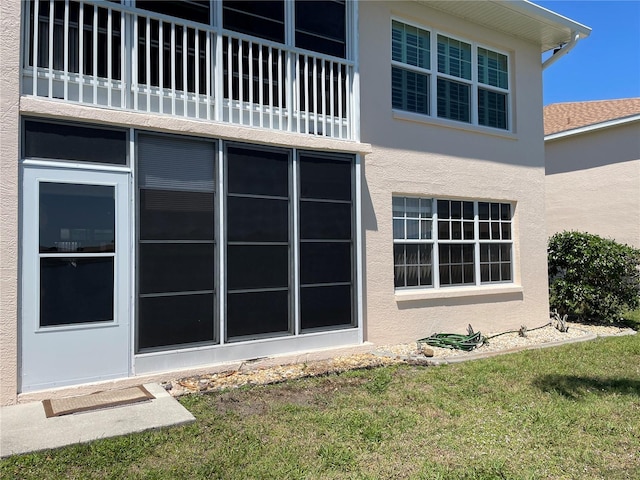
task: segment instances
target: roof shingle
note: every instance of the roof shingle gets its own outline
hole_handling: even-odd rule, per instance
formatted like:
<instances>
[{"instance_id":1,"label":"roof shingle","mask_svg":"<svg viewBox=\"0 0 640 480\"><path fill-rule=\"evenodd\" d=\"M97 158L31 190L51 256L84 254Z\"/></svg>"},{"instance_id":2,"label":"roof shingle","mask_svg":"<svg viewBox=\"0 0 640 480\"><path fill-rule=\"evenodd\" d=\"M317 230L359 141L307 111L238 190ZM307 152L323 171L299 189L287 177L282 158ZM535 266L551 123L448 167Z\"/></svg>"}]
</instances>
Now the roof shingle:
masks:
<instances>
[{"instance_id":1,"label":"roof shingle","mask_svg":"<svg viewBox=\"0 0 640 480\"><path fill-rule=\"evenodd\" d=\"M544 107L544 134L548 135L618 119L640 114L640 98L579 102L573 102L552 104Z\"/></svg>"}]
</instances>

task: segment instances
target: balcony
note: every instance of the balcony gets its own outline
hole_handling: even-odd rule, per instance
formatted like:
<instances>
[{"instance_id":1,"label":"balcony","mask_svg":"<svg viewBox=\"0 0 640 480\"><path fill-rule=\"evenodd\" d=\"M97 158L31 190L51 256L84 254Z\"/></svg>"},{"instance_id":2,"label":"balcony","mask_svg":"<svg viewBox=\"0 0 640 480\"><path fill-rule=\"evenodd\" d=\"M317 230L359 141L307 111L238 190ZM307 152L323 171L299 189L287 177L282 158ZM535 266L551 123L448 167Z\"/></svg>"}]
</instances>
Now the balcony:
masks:
<instances>
[{"instance_id":1,"label":"balcony","mask_svg":"<svg viewBox=\"0 0 640 480\"><path fill-rule=\"evenodd\" d=\"M58 0L41 0L23 3L24 54L21 91L23 95L42 97L104 108L142 112L350 140L355 140L354 103L354 62L345 59L302 49L185 19L110 2Z\"/></svg>"}]
</instances>

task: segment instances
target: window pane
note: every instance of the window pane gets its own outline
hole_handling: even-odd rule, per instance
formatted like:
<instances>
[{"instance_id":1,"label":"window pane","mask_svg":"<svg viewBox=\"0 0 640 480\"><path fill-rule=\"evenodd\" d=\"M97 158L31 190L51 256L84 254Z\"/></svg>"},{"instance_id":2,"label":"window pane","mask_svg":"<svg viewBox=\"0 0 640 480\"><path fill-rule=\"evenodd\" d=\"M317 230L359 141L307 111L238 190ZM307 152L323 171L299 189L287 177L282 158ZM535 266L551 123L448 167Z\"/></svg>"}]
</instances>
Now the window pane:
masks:
<instances>
[{"instance_id":1,"label":"window pane","mask_svg":"<svg viewBox=\"0 0 640 480\"><path fill-rule=\"evenodd\" d=\"M404 265L406 261L405 258L405 245L399 244L394 244L393 248L394 250L394 264L397 265Z\"/></svg>"},{"instance_id":2,"label":"window pane","mask_svg":"<svg viewBox=\"0 0 640 480\"><path fill-rule=\"evenodd\" d=\"M352 268L351 247L351 243L309 243L305 242L300 244L300 283L305 284L348 282L352 282Z\"/></svg>"},{"instance_id":3,"label":"window pane","mask_svg":"<svg viewBox=\"0 0 640 480\"><path fill-rule=\"evenodd\" d=\"M420 275L419 282L421 286L432 286L433 282L432 275L432 266L430 265L424 265L420 267Z\"/></svg>"},{"instance_id":4,"label":"window pane","mask_svg":"<svg viewBox=\"0 0 640 480\"><path fill-rule=\"evenodd\" d=\"M209 1L205 0L192 0L184 2L136 0L136 7L147 10L200 23L209 24Z\"/></svg>"},{"instance_id":5,"label":"window pane","mask_svg":"<svg viewBox=\"0 0 640 480\"><path fill-rule=\"evenodd\" d=\"M463 225L464 235L464 239L469 240L475 239L474 238L474 224L470 222L464 222Z\"/></svg>"},{"instance_id":6,"label":"window pane","mask_svg":"<svg viewBox=\"0 0 640 480\"><path fill-rule=\"evenodd\" d=\"M351 204L302 201L300 204L300 233L302 239L318 239L347 240L351 239L352 232L351 221Z\"/></svg>"},{"instance_id":7,"label":"window pane","mask_svg":"<svg viewBox=\"0 0 640 480\"><path fill-rule=\"evenodd\" d=\"M445 200L438 200L437 202L438 216L439 219L446 219L450 218L449 201Z\"/></svg>"},{"instance_id":8,"label":"window pane","mask_svg":"<svg viewBox=\"0 0 640 480\"><path fill-rule=\"evenodd\" d=\"M288 287L289 281L289 249L287 245L227 245L227 286L228 290Z\"/></svg>"},{"instance_id":9,"label":"window pane","mask_svg":"<svg viewBox=\"0 0 640 480\"><path fill-rule=\"evenodd\" d=\"M446 240L450 239L450 229L449 222L445 220L446 221L439 221L438 224L438 239L444 239Z\"/></svg>"},{"instance_id":10,"label":"window pane","mask_svg":"<svg viewBox=\"0 0 640 480\"><path fill-rule=\"evenodd\" d=\"M416 220L407 219L406 222L406 238L409 239L418 239L419 237L419 222L420 221Z\"/></svg>"},{"instance_id":11,"label":"window pane","mask_svg":"<svg viewBox=\"0 0 640 480\"><path fill-rule=\"evenodd\" d=\"M415 244L409 244L405 245L406 259L406 263L412 265L417 265L419 262L419 245L414 243Z\"/></svg>"},{"instance_id":12,"label":"window pane","mask_svg":"<svg viewBox=\"0 0 640 480\"><path fill-rule=\"evenodd\" d=\"M479 215L479 219L482 220L489 220L489 203L485 202L480 202L478 203Z\"/></svg>"},{"instance_id":13,"label":"window pane","mask_svg":"<svg viewBox=\"0 0 640 480\"><path fill-rule=\"evenodd\" d=\"M140 189L140 240L209 240L213 238L214 232L214 193L204 192L154 190Z\"/></svg>"},{"instance_id":14,"label":"window pane","mask_svg":"<svg viewBox=\"0 0 640 480\"><path fill-rule=\"evenodd\" d=\"M346 9L344 0L325 1L321 0L312 2L296 0L295 5L296 47L310 50L342 58L346 58Z\"/></svg>"},{"instance_id":15,"label":"window pane","mask_svg":"<svg viewBox=\"0 0 640 480\"><path fill-rule=\"evenodd\" d=\"M138 348L143 349L208 341L214 341L214 294L183 295L152 297L141 297L139 301L138 322Z\"/></svg>"},{"instance_id":16,"label":"window pane","mask_svg":"<svg viewBox=\"0 0 640 480\"><path fill-rule=\"evenodd\" d=\"M214 290L214 273L215 267L214 244L178 244L170 243L156 244L140 243L139 248L139 288L140 294L210 290Z\"/></svg>"},{"instance_id":17,"label":"window pane","mask_svg":"<svg viewBox=\"0 0 640 480\"><path fill-rule=\"evenodd\" d=\"M280 291L257 292L239 293L228 293L227 298L227 318L226 331L229 338L258 335L270 333L289 333L289 295L287 290Z\"/></svg>"},{"instance_id":18,"label":"window pane","mask_svg":"<svg viewBox=\"0 0 640 480\"><path fill-rule=\"evenodd\" d=\"M115 252L115 190L113 186L106 186L41 182L39 192L39 249L40 253L53 252Z\"/></svg>"},{"instance_id":19,"label":"window pane","mask_svg":"<svg viewBox=\"0 0 640 480\"><path fill-rule=\"evenodd\" d=\"M431 239L432 235L432 222L427 220L421 220L420 225L421 230L420 234L420 238L423 239Z\"/></svg>"},{"instance_id":20,"label":"window pane","mask_svg":"<svg viewBox=\"0 0 640 480\"><path fill-rule=\"evenodd\" d=\"M299 158L299 169L300 193L302 198L319 199L326 199L351 201L352 197L352 163L351 158L343 160L331 158L323 158L310 155L301 154Z\"/></svg>"},{"instance_id":21,"label":"window pane","mask_svg":"<svg viewBox=\"0 0 640 480\"><path fill-rule=\"evenodd\" d=\"M501 220L511 220L511 205L506 203L504 203L500 205L501 211Z\"/></svg>"},{"instance_id":22,"label":"window pane","mask_svg":"<svg viewBox=\"0 0 640 480\"><path fill-rule=\"evenodd\" d=\"M457 240L462 239L462 222L456 221L452 222L451 223L451 239Z\"/></svg>"},{"instance_id":23,"label":"window pane","mask_svg":"<svg viewBox=\"0 0 640 480\"><path fill-rule=\"evenodd\" d=\"M288 197L289 187L289 157L287 153L252 149L230 146L227 149L227 172L228 192L231 193Z\"/></svg>"},{"instance_id":24,"label":"window pane","mask_svg":"<svg viewBox=\"0 0 640 480\"><path fill-rule=\"evenodd\" d=\"M429 75L407 70L393 66L392 69L392 108L398 109L426 115L430 115L429 98Z\"/></svg>"},{"instance_id":25,"label":"window pane","mask_svg":"<svg viewBox=\"0 0 640 480\"><path fill-rule=\"evenodd\" d=\"M472 202L463 202L463 218L467 220L473 220L474 218L474 203Z\"/></svg>"},{"instance_id":26,"label":"window pane","mask_svg":"<svg viewBox=\"0 0 640 480\"><path fill-rule=\"evenodd\" d=\"M227 199L227 235L228 241L265 242L288 242L289 234L288 201L271 199L234 197L230 195Z\"/></svg>"},{"instance_id":27,"label":"window pane","mask_svg":"<svg viewBox=\"0 0 640 480\"><path fill-rule=\"evenodd\" d=\"M40 327L112 321L114 317L114 257L85 258L40 258Z\"/></svg>"},{"instance_id":28,"label":"window pane","mask_svg":"<svg viewBox=\"0 0 640 480\"><path fill-rule=\"evenodd\" d=\"M508 129L507 116L507 95L505 94L486 90L478 88L478 121L480 125L503 129Z\"/></svg>"},{"instance_id":29,"label":"window pane","mask_svg":"<svg viewBox=\"0 0 640 480\"><path fill-rule=\"evenodd\" d=\"M392 60L426 69L430 69L430 33L422 29L408 25L393 20L392 25Z\"/></svg>"},{"instance_id":30,"label":"window pane","mask_svg":"<svg viewBox=\"0 0 640 480\"><path fill-rule=\"evenodd\" d=\"M439 117L454 120L461 121L469 123L471 121L470 116L470 86L468 85L440 78L437 79L437 109Z\"/></svg>"},{"instance_id":31,"label":"window pane","mask_svg":"<svg viewBox=\"0 0 640 480\"><path fill-rule=\"evenodd\" d=\"M509 263L502 263L501 266L501 271L502 281L510 281L511 279L511 264Z\"/></svg>"},{"instance_id":32,"label":"window pane","mask_svg":"<svg viewBox=\"0 0 640 480\"><path fill-rule=\"evenodd\" d=\"M405 197L393 197L392 200L393 216L396 217L404 217L405 207Z\"/></svg>"},{"instance_id":33,"label":"window pane","mask_svg":"<svg viewBox=\"0 0 640 480\"><path fill-rule=\"evenodd\" d=\"M27 120L25 124L24 155L28 158L43 158L126 165L127 161L127 136L124 130L112 130L86 127L82 126L43 122Z\"/></svg>"},{"instance_id":34,"label":"window pane","mask_svg":"<svg viewBox=\"0 0 640 480\"><path fill-rule=\"evenodd\" d=\"M397 288L405 287L406 286L406 282L405 273L406 268L404 265L400 265L395 267L394 286Z\"/></svg>"},{"instance_id":35,"label":"window pane","mask_svg":"<svg viewBox=\"0 0 640 480\"><path fill-rule=\"evenodd\" d=\"M511 238L511 224L509 223L502 223L501 226L502 239L506 240L510 240Z\"/></svg>"},{"instance_id":36,"label":"window pane","mask_svg":"<svg viewBox=\"0 0 640 480\"><path fill-rule=\"evenodd\" d=\"M485 84L505 89L508 89L508 61L507 56L482 48L478 48L478 81Z\"/></svg>"},{"instance_id":37,"label":"window pane","mask_svg":"<svg viewBox=\"0 0 640 480\"><path fill-rule=\"evenodd\" d=\"M242 0L223 0L223 28L255 36L280 43L284 43L285 37L284 14L284 0L278 0L248 1Z\"/></svg>"},{"instance_id":38,"label":"window pane","mask_svg":"<svg viewBox=\"0 0 640 480\"><path fill-rule=\"evenodd\" d=\"M480 222L479 225L479 238L482 239L488 239L490 238L489 227L489 222Z\"/></svg>"},{"instance_id":39,"label":"window pane","mask_svg":"<svg viewBox=\"0 0 640 480\"><path fill-rule=\"evenodd\" d=\"M471 79L471 45L442 35L438 35L438 70L439 72L469 80Z\"/></svg>"},{"instance_id":40,"label":"window pane","mask_svg":"<svg viewBox=\"0 0 640 480\"><path fill-rule=\"evenodd\" d=\"M405 233L404 228L405 220L401 219L394 219L393 222L393 231L394 239L405 239Z\"/></svg>"},{"instance_id":41,"label":"window pane","mask_svg":"<svg viewBox=\"0 0 640 480\"><path fill-rule=\"evenodd\" d=\"M300 304L301 324L302 330L313 328L335 326L347 326L352 325L352 303L353 305L351 285L341 285L337 286L309 287L301 288L300 293Z\"/></svg>"}]
</instances>

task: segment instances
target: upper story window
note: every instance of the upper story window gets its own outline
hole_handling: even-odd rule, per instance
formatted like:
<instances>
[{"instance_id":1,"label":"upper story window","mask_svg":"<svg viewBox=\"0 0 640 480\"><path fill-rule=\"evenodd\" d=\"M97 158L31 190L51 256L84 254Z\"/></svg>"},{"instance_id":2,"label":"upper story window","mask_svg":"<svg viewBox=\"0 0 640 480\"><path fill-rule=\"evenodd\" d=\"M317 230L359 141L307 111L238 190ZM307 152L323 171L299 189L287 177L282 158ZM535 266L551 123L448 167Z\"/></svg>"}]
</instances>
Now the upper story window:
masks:
<instances>
[{"instance_id":1,"label":"upper story window","mask_svg":"<svg viewBox=\"0 0 640 480\"><path fill-rule=\"evenodd\" d=\"M490 202L469 200L453 200L415 197L393 196L393 221L395 288L415 287L432 288L455 286L477 286L496 283L509 283L513 281L513 255L512 222L513 208L511 203Z\"/></svg>"},{"instance_id":2,"label":"upper story window","mask_svg":"<svg viewBox=\"0 0 640 480\"><path fill-rule=\"evenodd\" d=\"M392 105L394 109L403 110L424 115L505 130L509 130L509 59L507 55L467 41L398 21L392 20Z\"/></svg>"},{"instance_id":3,"label":"upper story window","mask_svg":"<svg viewBox=\"0 0 640 480\"><path fill-rule=\"evenodd\" d=\"M347 52L346 43L346 0L320 0L316 1L300 0L293 2L282 0L222 0L222 26L226 29L283 44L292 44L296 47L346 59ZM208 25L211 21L211 14L215 3L204 0L176 1L153 1L137 0L136 7ZM286 18L292 18L294 35L291 41L287 39Z\"/></svg>"}]
</instances>

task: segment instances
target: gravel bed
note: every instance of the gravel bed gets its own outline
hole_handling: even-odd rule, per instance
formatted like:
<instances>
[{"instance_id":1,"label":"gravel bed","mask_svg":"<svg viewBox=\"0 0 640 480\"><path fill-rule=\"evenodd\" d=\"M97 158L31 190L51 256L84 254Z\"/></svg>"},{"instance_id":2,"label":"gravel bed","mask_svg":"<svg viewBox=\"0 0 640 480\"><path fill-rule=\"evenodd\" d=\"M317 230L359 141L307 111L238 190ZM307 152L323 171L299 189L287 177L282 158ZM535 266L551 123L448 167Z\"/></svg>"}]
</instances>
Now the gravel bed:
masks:
<instances>
[{"instance_id":1,"label":"gravel bed","mask_svg":"<svg viewBox=\"0 0 640 480\"><path fill-rule=\"evenodd\" d=\"M172 395L177 396L192 393L216 391L248 385L261 385L281 382L293 379L323 375L361 368L368 368L405 362L427 364L445 363L447 358L456 357L473 356L484 353L506 351L583 338L594 335L599 336L611 336L635 334L635 330L614 326L588 325L568 323L569 329L564 333L550 325L526 332L526 336L520 336L518 332L500 335L490 339L481 346L470 352L443 348L433 347L433 356L429 358L420 352L416 342L397 345L377 345L371 353L358 354L319 361L270 367L256 367L244 366L236 370L212 374L194 376L163 383L164 388ZM497 333L482 333L486 337L491 337Z\"/></svg>"}]
</instances>

